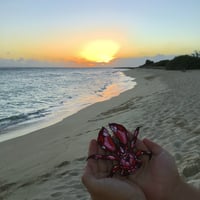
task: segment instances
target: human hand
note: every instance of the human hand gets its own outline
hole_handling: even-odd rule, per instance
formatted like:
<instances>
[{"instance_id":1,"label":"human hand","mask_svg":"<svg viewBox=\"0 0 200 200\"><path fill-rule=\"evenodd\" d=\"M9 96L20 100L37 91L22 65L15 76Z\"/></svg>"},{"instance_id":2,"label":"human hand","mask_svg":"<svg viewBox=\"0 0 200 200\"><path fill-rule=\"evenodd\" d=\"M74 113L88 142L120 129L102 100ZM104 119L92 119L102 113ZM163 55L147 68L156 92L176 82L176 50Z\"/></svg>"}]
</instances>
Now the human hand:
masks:
<instances>
[{"instance_id":1,"label":"human hand","mask_svg":"<svg viewBox=\"0 0 200 200\"><path fill-rule=\"evenodd\" d=\"M112 162L110 161L99 160L89 159L86 166L82 179L83 184L85 185L93 200L108 200L112 199L119 200L145 200L145 196L141 189L132 181L127 177L120 177L122 176L117 177L117 176L110 178L107 177L110 171L112 166ZM88 155L89 156L93 154L105 154L105 150L104 152L98 145L96 141L97 140L91 140Z\"/></svg>"},{"instance_id":2,"label":"human hand","mask_svg":"<svg viewBox=\"0 0 200 200\"><path fill-rule=\"evenodd\" d=\"M173 199L169 196L174 193L177 187L177 185L180 185L181 181L175 162L172 156L165 150L162 147L155 143L147 139L144 139L143 142L147 149L151 151L152 153L152 157L150 161L140 170L134 175L130 175L130 179L141 187L146 196L147 200L156 200Z\"/></svg>"}]
</instances>

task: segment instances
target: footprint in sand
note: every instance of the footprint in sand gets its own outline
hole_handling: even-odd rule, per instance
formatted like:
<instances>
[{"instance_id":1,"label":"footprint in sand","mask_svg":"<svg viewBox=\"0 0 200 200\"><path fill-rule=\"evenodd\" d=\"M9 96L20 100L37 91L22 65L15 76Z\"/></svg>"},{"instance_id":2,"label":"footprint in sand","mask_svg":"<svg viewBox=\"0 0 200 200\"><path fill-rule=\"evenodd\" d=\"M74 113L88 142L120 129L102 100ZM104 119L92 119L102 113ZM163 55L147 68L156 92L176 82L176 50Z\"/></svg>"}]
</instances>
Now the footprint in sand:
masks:
<instances>
[{"instance_id":1,"label":"footprint in sand","mask_svg":"<svg viewBox=\"0 0 200 200\"><path fill-rule=\"evenodd\" d=\"M196 160L191 161L191 163L187 163L189 164L184 168L182 172L185 177L189 177L194 175L198 173L200 168L200 159L196 159Z\"/></svg>"},{"instance_id":2,"label":"footprint in sand","mask_svg":"<svg viewBox=\"0 0 200 200\"><path fill-rule=\"evenodd\" d=\"M56 192L50 195L53 197L59 197L63 195L63 193L61 192Z\"/></svg>"},{"instance_id":3,"label":"footprint in sand","mask_svg":"<svg viewBox=\"0 0 200 200\"><path fill-rule=\"evenodd\" d=\"M60 168L70 164L70 161L63 161L63 162L56 166L56 168Z\"/></svg>"}]
</instances>

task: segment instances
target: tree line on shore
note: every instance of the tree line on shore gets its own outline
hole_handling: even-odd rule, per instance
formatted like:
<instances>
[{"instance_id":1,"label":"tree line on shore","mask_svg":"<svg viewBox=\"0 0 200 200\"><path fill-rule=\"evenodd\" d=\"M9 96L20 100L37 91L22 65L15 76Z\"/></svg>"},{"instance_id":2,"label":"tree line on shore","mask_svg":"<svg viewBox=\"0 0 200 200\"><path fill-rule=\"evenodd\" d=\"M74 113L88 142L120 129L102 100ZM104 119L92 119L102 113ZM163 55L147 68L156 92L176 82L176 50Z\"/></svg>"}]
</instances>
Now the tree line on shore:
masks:
<instances>
[{"instance_id":1,"label":"tree line on shore","mask_svg":"<svg viewBox=\"0 0 200 200\"><path fill-rule=\"evenodd\" d=\"M196 69L200 69L200 51L193 51L195 52L190 55L183 55L177 56L171 60L163 60L156 62L154 62L150 60L146 60L145 64L140 66L142 68L154 68L159 69L176 70L187 70Z\"/></svg>"}]
</instances>

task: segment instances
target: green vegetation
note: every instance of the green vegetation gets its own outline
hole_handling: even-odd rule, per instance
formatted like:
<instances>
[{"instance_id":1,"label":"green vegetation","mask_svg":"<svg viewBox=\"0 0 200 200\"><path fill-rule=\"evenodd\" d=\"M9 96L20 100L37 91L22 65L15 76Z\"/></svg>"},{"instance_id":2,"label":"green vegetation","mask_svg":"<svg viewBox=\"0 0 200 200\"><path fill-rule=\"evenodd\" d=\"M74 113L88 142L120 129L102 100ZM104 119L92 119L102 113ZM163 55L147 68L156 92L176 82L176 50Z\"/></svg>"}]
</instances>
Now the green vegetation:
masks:
<instances>
[{"instance_id":1,"label":"green vegetation","mask_svg":"<svg viewBox=\"0 0 200 200\"><path fill-rule=\"evenodd\" d=\"M187 70L196 69L200 69L200 51L193 51L195 52L190 55L182 55L178 56L171 60L162 60L158 62L154 62L150 60L146 60L145 64L139 67L146 68L155 68L159 69L176 70Z\"/></svg>"},{"instance_id":2,"label":"green vegetation","mask_svg":"<svg viewBox=\"0 0 200 200\"><path fill-rule=\"evenodd\" d=\"M196 69L200 69L200 57L196 57L188 55L184 55L176 57L172 60L166 65L166 69L171 70L185 70Z\"/></svg>"}]
</instances>

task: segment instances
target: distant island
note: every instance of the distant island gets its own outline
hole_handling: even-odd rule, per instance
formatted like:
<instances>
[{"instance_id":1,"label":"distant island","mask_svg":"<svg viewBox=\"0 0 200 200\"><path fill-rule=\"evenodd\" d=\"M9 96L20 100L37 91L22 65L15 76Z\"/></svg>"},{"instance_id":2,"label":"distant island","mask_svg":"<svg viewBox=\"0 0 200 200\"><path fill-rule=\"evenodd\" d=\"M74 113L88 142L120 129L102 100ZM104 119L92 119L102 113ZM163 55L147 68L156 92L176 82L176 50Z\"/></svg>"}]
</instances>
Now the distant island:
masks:
<instances>
[{"instance_id":1,"label":"distant island","mask_svg":"<svg viewBox=\"0 0 200 200\"><path fill-rule=\"evenodd\" d=\"M138 67L143 68L151 68L158 69L175 70L181 70L186 71L184 70L200 69L200 51L193 51L195 52L190 55L183 55L177 56L171 60L163 60L156 62L154 62L150 60L146 60L145 64L144 64Z\"/></svg>"}]
</instances>

